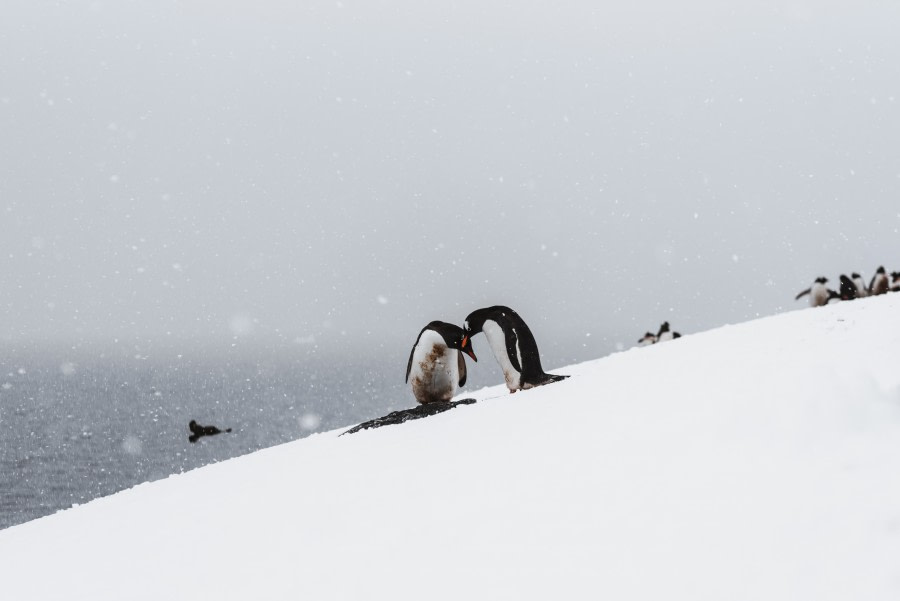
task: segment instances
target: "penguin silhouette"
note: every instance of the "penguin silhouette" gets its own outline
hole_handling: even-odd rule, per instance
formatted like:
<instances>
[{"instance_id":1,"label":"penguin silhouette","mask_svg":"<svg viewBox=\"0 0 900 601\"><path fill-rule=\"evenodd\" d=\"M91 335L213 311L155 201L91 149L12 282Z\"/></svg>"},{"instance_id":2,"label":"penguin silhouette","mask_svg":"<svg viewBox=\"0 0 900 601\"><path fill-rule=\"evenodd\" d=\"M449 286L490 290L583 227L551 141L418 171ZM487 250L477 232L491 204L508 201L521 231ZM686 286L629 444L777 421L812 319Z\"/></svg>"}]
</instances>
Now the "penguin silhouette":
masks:
<instances>
[{"instance_id":1,"label":"penguin silhouette","mask_svg":"<svg viewBox=\"0 0 900 601\"><path fill-rule=\"evenodd\" d=\"M189 442L194 443L202 437L216 435L224 432L229 433L233 429L229 428L221 430L215 426L201 426L194 420L189 421L189 429L192 433L189 437Z\"/></svg>"},{"instance_id":2,"label":"penguin silhouette","mask_svg":"<svg viewBox=\"0 0 900 601\"><path fill-rule=\"evenodd\" d=\"M646 346L654 344L657 342L657 336L651 332L647 331L643 337L638 340L638 346Z\"/></svg>"},{"instance_id":3,"label":"penguin silhouette","mask_svg":"<svg viewBox=\"0 0 900 601\"><path fill-rule=\"evenodd\" d=\"M811 287L799 293L795 298L796 301L806 295L810 296L809 304L812 307L824 306L833 298L839 295L827 288L826 284L828 280L824 277L820 277L816 279Z\"/></svg>"},{"instance_id":4,"label":"penguin silhouette","mask_svg":"<svg viewBox=\"0 0 900 601\"><path fill-rule=\"evenodd\" d=\"M539 351L533 335L526 323L514 310L504 306L494 306L476 310L469 314L465 321L465 333L464 344L469 344L472 337L483 331L489 343L495 357L502 368L507 386L511 393L521 390L559 381L568 377L567 375L557 375L545 373L541 364Z\"/></svg>"},{"instance_id":5,"label":"penguin silhouette","mask_svg":"<svg viewBox=\"0 0 900 601\"><path fill-rule=\"evenodd\" d=\"M420 404L450 401L455 394L458 386L464 386L467 378L466 365L462 352L468 354L473 360L477 361L471 345L466 343L463 329L453 324L439 321L432 321L421 330L411 351L406 372L406 381L411 384L413 395Z\"/></svg>"},{"instance_id":6,"label":"penguin silhouette","mask_svg":"<svg viewBox=\"0 0 900 601\"><path fill-rule=\"evenodd\" d=\"M676 339L681 337L680 333L671 331L670 328L669 322L663 322L661 325L656 337L657 342L662 342L671 340Z\"/></svg>"},{"instance_id":7,"label":"penguin silhouette","mask_svg":"<svg viewBox=\"0 0 900 601\"><path fill-rule=\"evenodd\" d=\"M861 275L855 272L851 274L851 278L857 289L857 298L862 298L868 296L868 290Z\"/></svg>"},{"instance_id":8,"label":"penguin silhouette","mask_svg":"<svg viewBox=\"0 0 900 601\"><path fill-rule=\"evenodd\" d=\"M877 270L870 283L868 292L871 296L884 294L888 292L890 287L887 275L883 266L880 266Z\"/></svg>"},{"instance_id":9,"label":"penguin silhouette","mask_svg":"<svg viewBox=\"0 0 900 601\"><path fill-rule=\"evenodd\" d=\"M858 289L855 283L847 276L841 273L840 278L839 298L844 301L857 299L859 297L858 293Z\"/></svg>"}]
</instances>

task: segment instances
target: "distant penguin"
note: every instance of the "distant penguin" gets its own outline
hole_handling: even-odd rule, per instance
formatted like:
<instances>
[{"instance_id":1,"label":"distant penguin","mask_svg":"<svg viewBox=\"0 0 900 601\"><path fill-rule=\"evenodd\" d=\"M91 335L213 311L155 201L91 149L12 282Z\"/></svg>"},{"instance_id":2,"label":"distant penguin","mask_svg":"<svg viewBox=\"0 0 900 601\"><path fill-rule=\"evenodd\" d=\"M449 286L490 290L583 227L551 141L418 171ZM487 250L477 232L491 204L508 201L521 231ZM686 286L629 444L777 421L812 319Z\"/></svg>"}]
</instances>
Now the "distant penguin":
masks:
<instances>
[{"instance_id":1,"label":"distant penguin","mask_svg":"<svg viewBox=\"0 0 900 601\"><path fill-rule=\"evenodd\" d=\"M872 296L883 294L889 291L890 285L884 267L880 266L870 282L868 293Z\"/></svg>"},{"instance_id":2,"label":"distant penguin","mask_svg":"<svg viewBox=\"0 0 900 601\"><path fill-rule=\"evenodd\" d=\"M453 324L439 321L433 321L421 330L411 351L406 372L406 381L411 384L413 395L420 404L450 401L455 394L458 386L463 386L466 381L466 367L464 358L460 351L467 353L475 362L477 359L470 344L464 343L465 337L463 329Z\"/></svg>"},{"instance_id":3,"label":"distant penguin","mask_svg":"<svg viewBox=\"0 0 900 601\"><path fill-rule=\"evenodd\" d=\"M825 306L830 299L836 297L835 293L826 287L827 278L823 277L818 277L811 287L799 293L795 298L795 301L808 294L810 295L809 303L811 307Z\"/></svg>"},{"instance_id":4,"label":"distant penguin","mask_svg":"<svg viewBox=\"0 0 900 601\"><path fill-rule=\"evenodd\" d=\"M514 310L504 306L495 306L476 310L468 315L465 321L465 343L480 332L484 333L498 362L502 368L507 386L511 393L562 380L569 376L563 375L546 374L543 370L537 345L532 333L522 318Z\"/></svg>"},{"instance_id":5,"label":"distant penguin","mask_svg":"<svg viewBox=\"0 0 900 601\"><path fill-rule=\"evenodd\" d=\"M857 289L857 298L862 298L868 295L868 291L863 279L861 275L855 272L851 276L853 282Z\"/></svg>"},{"instance_id":6,"label":"distant penguin","mask_svg":"<svg viewBox=\"0 0 900 601\"><path fill-rule=\"evenodd\" d=\"M838 297L842 301L854 300L858 298L858 289L855 283L847 276L841 273L840 278L840 285Z\"/></svg>"},{"instance_id":7,"label":"distant penguin","mask_svg":"<svg viewBox=\"0 0 900 601\"><path fill-rule=\"evenodd\" d=\"M204 436L210 436L219 434L224 432L228 433L233 430L229 428L221 430L215 426L201 426L194 420L189 421L189 429L192 433L189 437L189 442L194 443L200 438Z\"/></svg>"},{"instance_id":8,"label":"distant penguin","mask_svg":"<svg viewBox=\"0 0 900 601\"><path fill-rule=\"evenodd\" d=\"M643 337L638 340L638 346L642 346L640 347L651 345L656 343L657 339L656 335L651 332L646 332Z\"/></svg>"},{"instance_id":9,"label":"distant penguin","mask_svg":"<svg viewBox=\"0 0 900 601\"><path fill-rule=\"evenodd\" d=\"M661 325L656 337L658 343L660 342L669 341L681 337L680 333L671 331L669 322L664 322Z\"/></svg>"},{"instance_id":10,"label":"distant penguin","mask_svg":"<svg viewBox=\"0 0 900 601\"><path fill-rule=\"evenodd\" d=\"M900 272L891 272L891 280L890 291L895 292L900 292Z\"/></svg>"}]
</instances>

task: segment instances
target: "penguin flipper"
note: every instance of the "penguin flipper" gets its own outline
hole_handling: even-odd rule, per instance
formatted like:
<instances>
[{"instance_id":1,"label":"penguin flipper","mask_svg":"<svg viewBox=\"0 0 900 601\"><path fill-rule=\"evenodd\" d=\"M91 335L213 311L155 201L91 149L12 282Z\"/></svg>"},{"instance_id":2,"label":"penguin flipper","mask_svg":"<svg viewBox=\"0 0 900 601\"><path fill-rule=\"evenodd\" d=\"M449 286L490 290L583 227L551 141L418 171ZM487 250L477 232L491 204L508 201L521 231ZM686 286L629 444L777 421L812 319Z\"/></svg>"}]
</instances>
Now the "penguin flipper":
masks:
<instances>
[{"instance_id":1,"label":"penguin flipper","mask_svg":"<svg viewBox=\"0 0 900 601\"><path fill-rule=\"evenodd\" d=\"M795 298L795 300L798 300L811 292L811 288L809 288L799 293Z\"/></svg>"},{"instance_id":2,"label":"penguin flipper","mask_svg":"<svg viewBox=\"0 0 900 601\"><path fill-rule=\"evenodd\" d=\"M517 371L521 373L522 369L519 358L518 340L515 328L511 326L506 333L505 331L505 339L507 354L512 365Z\"/></svg>"},{"instance_id":3,"label":"penguin flipper","mask_svg":"<svg viewBox=\"0 0 900 601\"><path fill-rule=\"evenodd\" d=\"M418 343L418 338L415 345L414 344L411 350L406 371L405 382L408 382L414 355L416 346Z\"/></svg>"},{"instance_id":4,"label":"penguin flipper","mask_svg":"<svg viewBox=\"0 0 900 601\"><path fill-rule=\"evenodd\" d=\"M461 387L465 385L467 378L466 363L462 352L457 352L458 358L458 367L459 375L458 386Z\"/></svg>"}]
</instances>

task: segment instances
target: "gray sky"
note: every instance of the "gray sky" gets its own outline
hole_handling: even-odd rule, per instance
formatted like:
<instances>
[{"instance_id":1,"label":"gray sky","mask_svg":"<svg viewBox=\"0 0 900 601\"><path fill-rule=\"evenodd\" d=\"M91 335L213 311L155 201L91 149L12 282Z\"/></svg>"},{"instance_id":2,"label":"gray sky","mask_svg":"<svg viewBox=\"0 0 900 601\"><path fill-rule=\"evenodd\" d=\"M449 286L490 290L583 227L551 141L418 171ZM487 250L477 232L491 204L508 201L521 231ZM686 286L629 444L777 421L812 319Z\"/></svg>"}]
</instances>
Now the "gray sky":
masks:
<instances>
[{"instance_id":1,"label":"gray sky","mask_svg":"<svg viewBox=\"0 0 900 601\"><path fill-rule=\"evenodd\" d=\"M420 328L434 318L460 323L469 311L488 304L510 304L531 324L550 363L600 356L668 320L683 334L803 306L792 297L818 276L861 271L867 280L879 264L900 270L900 4L894 1L832 2L625 2L255 2L50 2L6 0L0 27L0 341L169 339L220 344L232 337L269 344L346 348L349 339L405 357Z\"/></svg>"}]
</instances>

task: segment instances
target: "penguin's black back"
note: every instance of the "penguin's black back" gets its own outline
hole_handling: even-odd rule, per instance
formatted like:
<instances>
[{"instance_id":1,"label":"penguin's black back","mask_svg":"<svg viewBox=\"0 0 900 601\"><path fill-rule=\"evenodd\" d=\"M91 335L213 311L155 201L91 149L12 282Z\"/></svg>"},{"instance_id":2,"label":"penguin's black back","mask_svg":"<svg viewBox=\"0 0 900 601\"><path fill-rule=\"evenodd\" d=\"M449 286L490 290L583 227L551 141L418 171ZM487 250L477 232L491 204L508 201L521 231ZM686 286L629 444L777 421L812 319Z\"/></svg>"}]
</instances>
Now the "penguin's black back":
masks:
<instances>
[{"instance_id":1,"label":"penguin's black back","mask_svg":"<svg viewBox=\"0 0 900 601\"><path fill-rule=\"evenodd\" d=\"M481 331L485 320L492 320L500 326L504 333L508 358L512 364L521 374L520 381L524 384L539 385L560 380L569 377L545 373L542 367L538 347L532 332L520 315L509 307L499 305L477 310L466 317L466 322L473 334ZM521 363L518 359L521 354Z\"/></svg>"},{"instance_id":2,"label":"penguin's black back","mask_svg":"<svg viewBox=\"0 0 900 601\"><path fill-rule=\"evenodd\" d=\"M858 290L856 286L850 278L843 274L840 274L840 291L839 295L842 300L853 300L857 298L858 294Z\"/></svg>"},{"instance_id":3,"label":"penguin's black back","mask_svg":"<svg viewBox=\"0 0 900 601\"><path fill-rule=\"evenodd\" d=\"M422 335L427 330L431 330L436 332L442 337L449 348L459 348L460 343L464 335L463 329L456 325L440 321L432 321L421 330L410 352L406 373L406 381L408 382L415 350L418 345ZM462 371L459 386L464 386L466 378L464 366L464 361L461 360Z\"/></svg>"}]
</instances>

